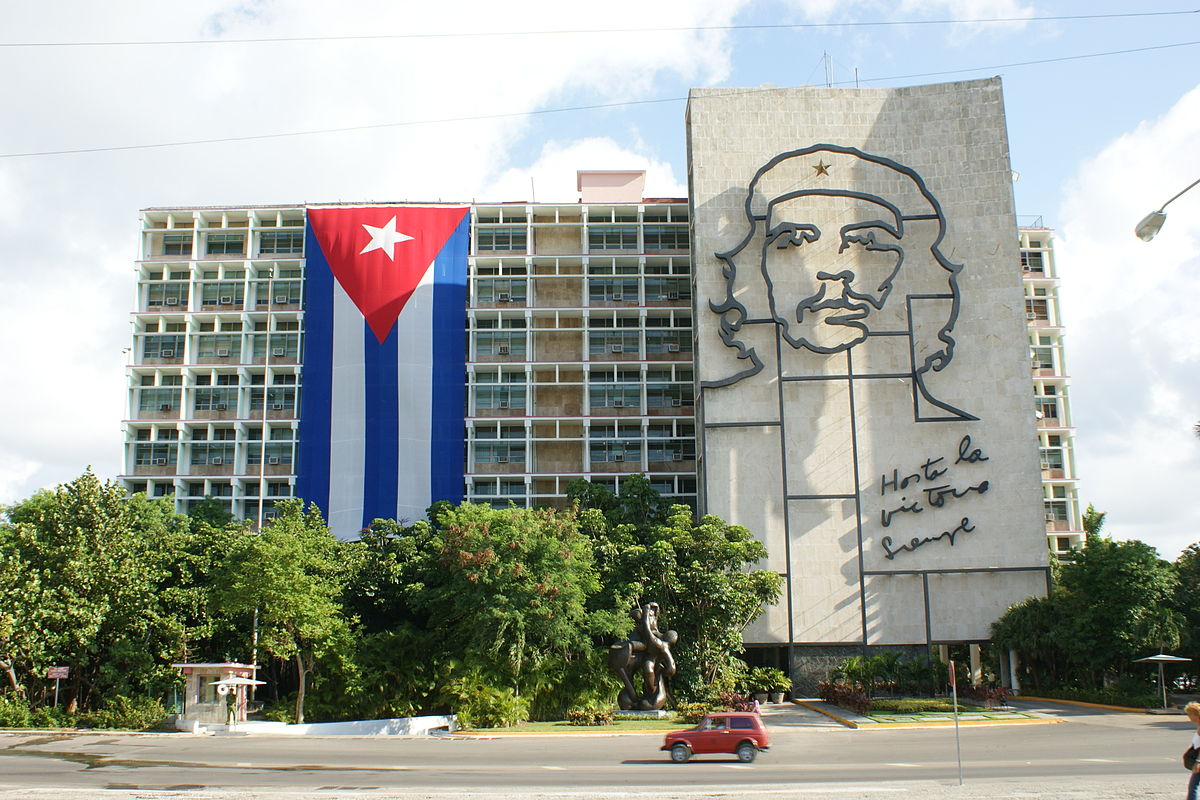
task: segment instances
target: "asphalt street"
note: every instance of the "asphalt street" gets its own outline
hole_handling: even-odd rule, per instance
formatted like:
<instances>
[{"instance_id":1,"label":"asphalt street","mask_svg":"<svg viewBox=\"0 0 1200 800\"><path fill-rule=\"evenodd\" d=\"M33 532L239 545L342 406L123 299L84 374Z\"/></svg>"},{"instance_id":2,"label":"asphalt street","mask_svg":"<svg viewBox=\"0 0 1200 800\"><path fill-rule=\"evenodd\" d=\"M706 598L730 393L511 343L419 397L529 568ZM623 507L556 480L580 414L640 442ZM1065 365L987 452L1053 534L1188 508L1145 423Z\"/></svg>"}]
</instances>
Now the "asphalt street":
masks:
<instances>
[{"instance_id":1,"label":"asphalt street","mask_svg":"<svg viewBox=\"0 0 1200 800\"><path fill-rule=\"evenodd\" d=\"M960 728L964 784L959 787L954 727L852 730L796 706L770 709L764 717L772 736L772 749L750 765L729 757L704 756L682 765L670 763L659 748L660 734L586 735L528 735L419 738L290 737L20 733L0 734L0 800L19 798L250 798L440 798L449 797L596 798L773 797L938 798L1164 798L1181 796L1187 776L1178 762L1191 730L1186 719L1057 706L1036 708L1063 720L1058 724L967 726Z\"/></svg>"}]
</instances>

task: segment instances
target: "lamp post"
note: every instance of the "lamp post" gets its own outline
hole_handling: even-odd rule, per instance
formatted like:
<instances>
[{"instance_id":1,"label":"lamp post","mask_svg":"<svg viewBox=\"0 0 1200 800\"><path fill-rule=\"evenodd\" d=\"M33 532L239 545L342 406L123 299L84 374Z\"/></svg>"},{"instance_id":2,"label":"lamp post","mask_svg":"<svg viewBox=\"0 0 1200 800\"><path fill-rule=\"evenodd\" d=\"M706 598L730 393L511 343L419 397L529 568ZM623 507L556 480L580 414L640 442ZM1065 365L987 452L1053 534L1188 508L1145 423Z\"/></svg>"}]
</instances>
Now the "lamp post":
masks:
<instances>
[{"instance_id":1,"label":"lamp post","mask_svg":"<svg viewBox=\"0 0 1200 800\"><path fill-rule=\"evenodd\" d=\"M1200 183L1199 178L1181 191L1169 199L1157 210L1152 212L1142 219L1135 228L1136 236L1147 243L1156 236L1166 220L1165 207Z\"/></svg>"}]
</instances>

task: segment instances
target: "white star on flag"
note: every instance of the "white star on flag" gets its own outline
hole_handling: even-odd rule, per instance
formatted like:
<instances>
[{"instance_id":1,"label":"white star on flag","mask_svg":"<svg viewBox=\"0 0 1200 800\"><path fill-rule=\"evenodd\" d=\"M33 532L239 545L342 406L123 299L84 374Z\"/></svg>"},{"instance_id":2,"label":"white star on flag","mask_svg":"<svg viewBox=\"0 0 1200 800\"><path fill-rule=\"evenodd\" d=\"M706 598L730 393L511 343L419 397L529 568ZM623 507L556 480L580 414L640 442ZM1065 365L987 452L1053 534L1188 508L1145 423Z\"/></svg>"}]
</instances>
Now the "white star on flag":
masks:
<instances>
[{"instance_id":1,"label":"white star on flag","mask_svg":"<svg viewBox=\"0 0 1200 800\"><path fill-rule=\"evenodd\" d=\"M397 218L393 216L390 221L380 228L364 224L362 226L371 237L370 242L360 251L360 255L365 254L373 250L383 250L385 254L390 260L394 260L395 245L415 238L396 231Z\"/></svg>"}]
</instances>

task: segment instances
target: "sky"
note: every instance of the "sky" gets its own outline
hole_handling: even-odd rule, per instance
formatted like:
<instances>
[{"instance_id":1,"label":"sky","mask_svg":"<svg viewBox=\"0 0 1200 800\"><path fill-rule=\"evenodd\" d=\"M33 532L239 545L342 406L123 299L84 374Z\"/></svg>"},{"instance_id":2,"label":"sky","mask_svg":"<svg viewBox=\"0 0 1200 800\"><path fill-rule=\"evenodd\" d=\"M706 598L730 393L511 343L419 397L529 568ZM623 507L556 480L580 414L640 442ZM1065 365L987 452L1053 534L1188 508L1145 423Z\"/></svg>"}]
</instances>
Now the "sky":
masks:
<instances>
[{"instance_id":1,"label":"sky","mask_svg":"<svg viewBox=\"0 0 1200 800\"><path fill-rule=\"evenodd\" d=\"M355 201L576 200L576 169L646 169L648 196L684 197L687 189L683 115L688 87L835 86L892 87L999 76L1003 79L1019 222L1055 228L1082 498L1108 513L1106 533L1153 544L1166 559L1200 539L1200 507L1190 495L1200 483L1200 441L1191 430L1200 416L1200 323L1191 301L1200 282L1200 187L1167 206L1168 223L1150 244L1133 237L1133 226L1200 174L1200 12L1176 0L1063 2L1008 0L755 0L413 3L401 0L116 2L99 14L88 0L30 3L6 1L0 10L0 310L0 360L12 385L0 397L0 503L11 503L93 468L102 478L119 475L139 210L146 207Z\"/></svg>"}]
</instances>

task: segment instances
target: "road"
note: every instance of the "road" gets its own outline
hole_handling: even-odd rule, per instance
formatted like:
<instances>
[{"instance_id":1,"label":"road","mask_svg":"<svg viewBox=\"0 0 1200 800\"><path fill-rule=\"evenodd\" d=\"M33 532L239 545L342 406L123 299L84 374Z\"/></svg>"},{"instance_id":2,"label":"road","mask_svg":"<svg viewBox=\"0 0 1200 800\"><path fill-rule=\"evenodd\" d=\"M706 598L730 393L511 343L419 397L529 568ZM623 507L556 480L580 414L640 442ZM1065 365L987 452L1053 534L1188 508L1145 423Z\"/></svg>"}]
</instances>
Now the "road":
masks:
<instances>
[{"instance_id":1,"label":"road","mask_svg":"<svg viewBox=\"0 0 1200 800\"><path fill-rule=\"evenodd\" d=\"M1057 724L974 726L961 728L964 786L959 788L953 727L851 731L811 712L789 706L787 711L766 714L773 747L752 765L717 756L700 757L685 765L670 764L658 749L660 734L457 737L415 739L86 734L0 733L0 798L165 797L444 797L453 796L590 798L775 797L935 798L939 797L1172 798L1182 794L1186 776L1177 757L1189 742L1187 719L1056 707L1043 709L1064 720Z\"/></svg>"}]
</instances>

